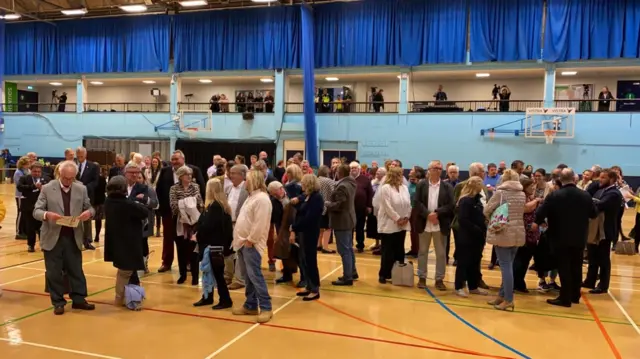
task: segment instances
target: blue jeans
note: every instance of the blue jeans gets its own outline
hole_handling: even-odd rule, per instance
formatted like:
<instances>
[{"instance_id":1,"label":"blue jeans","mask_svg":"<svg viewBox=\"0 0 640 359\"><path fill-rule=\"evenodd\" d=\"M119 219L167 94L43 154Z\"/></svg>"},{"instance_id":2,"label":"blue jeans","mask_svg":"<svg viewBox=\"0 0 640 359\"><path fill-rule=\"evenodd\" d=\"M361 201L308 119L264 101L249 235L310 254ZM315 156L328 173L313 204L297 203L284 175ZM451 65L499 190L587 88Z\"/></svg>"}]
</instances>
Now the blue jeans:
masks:
<instances>
[{"instance_id":1,"label":"blue jeans","mask_svg":"<svg viewBox=\"0 0 640 359\"><path fill-rule=\"evenodd\" d=\"M268 292L265 280L261 271L261 254L253 247L250 248L244 247L237 251L238 256L237 263L239 263L239 268L242 275L245 279L245 292L246 300L244 306L247 309L256 311L259 306L262 311L272 311L271 299Z\"/></svg>"},{"instance_id":2,"label":"blue jeans","mask_svg":"<svg viewBox=\"0 0 640 359\"><path fill-rule=\"evenodd\" d=\"M514 287L513 264L518 248L519 247L502 247L494 246L500 267L502 278L502 282L499 293L499 296L503 298L508 302L513 302Z\"/></svg>"},{"instance_id":3,"label":"blue jeans","mask_svg":"<svg viewBox=\"0 0 640 359\"><path fill-rule=\"evenodd\" d=\"M337 248L338 252L341 257L343 269L343 280L348 281L353 280L353 276L357 273L353 248L353 231L349 230L334 230L336 241Z\"/></svg>"}]
</instances>

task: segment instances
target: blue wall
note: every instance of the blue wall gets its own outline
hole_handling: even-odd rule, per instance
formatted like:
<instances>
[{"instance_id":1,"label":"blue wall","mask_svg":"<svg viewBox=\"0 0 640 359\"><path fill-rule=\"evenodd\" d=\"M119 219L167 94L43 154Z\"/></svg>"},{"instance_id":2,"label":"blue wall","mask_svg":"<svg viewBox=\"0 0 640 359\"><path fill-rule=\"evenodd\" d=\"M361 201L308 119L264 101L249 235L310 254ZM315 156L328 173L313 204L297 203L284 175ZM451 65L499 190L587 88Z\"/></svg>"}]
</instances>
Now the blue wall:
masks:
<instances>
[{"instance_id":1,"label":"blue wall","mask_svg":"<svg viewBox=\"0 0 640 359\"><path fill-rule=\"evenodd\" d=\"M430 159L439 159L446 162L453 161L461 165L463 171L472 161L491 162L520 159L537 167L551 168L561 162L581 170L596 164L607 166L615 164L622 166L626 176L640 176L640 163L638 159L640 146L640 114L618 113L589 113L576 115L576 137L572 139L559 139L552 145L546 145L543 139L527 139L510 135L496 135L495 139L480 136L480 130L493 127L523 118L523 114L466 113L462 114L380 114L318 115L320 149L357 149L359 159L366 162L399 157L407 166L419 164L425 167ZM169 114L147 113L109 113L59 114L54 113L41 116L5 114L5 145L16 156L33 150L43 157L59 157L65 148L81 145L83 136L131 138L168 138L185 136L173 130L160 130L156 132L154 128L171 120ZM211 133L200 133L198 139L231 140L276 140L281 121L273 114L257 114L253 121L243 121L240 114L213 115L213 129ZM303 114L286 114L281 139L303 139ZM513 129L519 128L515 123Z\"/></svg>"}]
</instances>

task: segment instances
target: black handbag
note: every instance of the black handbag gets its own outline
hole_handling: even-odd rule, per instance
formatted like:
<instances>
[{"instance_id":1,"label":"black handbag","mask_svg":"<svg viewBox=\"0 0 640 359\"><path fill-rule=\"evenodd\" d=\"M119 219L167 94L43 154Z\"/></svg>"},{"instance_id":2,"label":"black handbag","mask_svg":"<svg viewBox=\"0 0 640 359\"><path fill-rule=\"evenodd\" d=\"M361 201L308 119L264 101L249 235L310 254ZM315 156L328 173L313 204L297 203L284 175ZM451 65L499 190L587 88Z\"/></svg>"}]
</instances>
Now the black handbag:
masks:
<instances>
[{"instance_id":1,"label":"black handbag","mask_svg":"<svg viewBox=\"0 0 640 359\"><path fill-rule=\"evenodd\" d=\"M214 268L224 267L224 253L223 255L224 248L221 246L210 246L209 249L209 256L211 267Z\"/></svg>"}]
</instances>

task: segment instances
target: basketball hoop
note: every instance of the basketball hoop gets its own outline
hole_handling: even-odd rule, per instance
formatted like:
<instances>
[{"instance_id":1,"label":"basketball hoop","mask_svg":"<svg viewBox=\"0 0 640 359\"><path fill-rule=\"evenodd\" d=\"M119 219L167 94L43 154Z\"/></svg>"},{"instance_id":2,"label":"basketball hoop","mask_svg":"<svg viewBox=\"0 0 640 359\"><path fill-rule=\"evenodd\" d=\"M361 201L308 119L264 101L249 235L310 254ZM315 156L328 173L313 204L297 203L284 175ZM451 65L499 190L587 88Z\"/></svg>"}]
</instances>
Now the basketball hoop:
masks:
<instances>
[{"instance_id":1,"label":"basketball hoop","mask_svg":"<svg viewBox=\"0 0 640 359\"><path fill-rule=\"evenodd\" d=\"M198 128L184 128L183 132L185 132L191 140L197 137L198 133Z\"/></svg>"},{"instance_id":2,"label":"basketball hoop","mask_svg":"<svg viewBox=\"0 0 640 359\"><path fill-rule=\"evenodd\" d=\"M489 130L489 136L492 141L495 137L495 131L493 128Z\"/></svg>"},{"instance_id":3,"label":"basketball hoop","mask_svg":"<svg viewBox=\"0 0 640 359\"><path fill-rule=\"evenodd\" d=\"M546 129L548 130L544 130L544 134L546 142L546 144L552 144L554 139L556 136L557 130L551 129Z\"/></svg>"}]
</instances>

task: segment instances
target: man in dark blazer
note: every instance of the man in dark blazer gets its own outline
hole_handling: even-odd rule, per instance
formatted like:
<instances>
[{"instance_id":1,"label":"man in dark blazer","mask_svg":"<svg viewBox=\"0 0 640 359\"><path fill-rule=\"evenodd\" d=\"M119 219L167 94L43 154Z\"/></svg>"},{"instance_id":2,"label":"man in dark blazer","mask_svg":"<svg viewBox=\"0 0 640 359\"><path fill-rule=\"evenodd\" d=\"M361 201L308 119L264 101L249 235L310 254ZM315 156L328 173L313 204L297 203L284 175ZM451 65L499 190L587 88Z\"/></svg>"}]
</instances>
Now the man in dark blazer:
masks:
<instances>
[{"instance_id":1,"label":"man in dark blazer","mask_svg":"<svg viewBox=\"0 0 640 359\"><path fill-rule=\"evenodd\" d=\"M360 164L356 161L354 161L349 164L350 170L350 175L355 179L356 185L356 192L354 200L354 206L356 214L356 225L355 227L356 243L357 252L362 253L364 250L365 234L364 229L367 217L367 216L372 210L373 189L372 188L371 179L362 174L362 170Z\"/></svg>"},{"instance_id":2,"label":"man in dark blazer","mask_svg":"<svg viewBox=\"0 0 640 359\"><path fill-rule=\"evenodd\" d=\"M124 176L125 163L125 159L123 154L117 154L115 160L115 165L109 169L109 179L114 177L120 175Z\"/></svg>"},{"instance_id":3,"label":"man in dark blazer","mask_svg":"<svg viewBox=\"0 0 640 359\"><path fill-rule=\"evenodd\" d=\"M547 221L548 225L547 233L553 253L558 259L558 270L562 285L559 296L554 299L548 299L547 303L558 306L571 307L572 303L578 304L580 299L580 289L582 281L582 267L583 251L587 242L587 238L589 227L589 219L597 217L597 210L590 195L576 186L574 172L569 168L565 168L560 172L559 179L562 184L562 188L549 194L535 213L535 221L531 229L536 232L539 226Z\"/></svg>"},{"instance_id":4,"label":"man in dark blazer","mask_svg":"<svg viewBox=\"0 0 640 359\"><path fill-rule=\"evenodd\" d=\"M172 213L169 195L171 186L179 182L175 174L176 170L185 164L185 158L182 151L178 150L171 155L171 166L163 167L159 173L156 188L159 205L159 210L162 218L163 234L162 266L158 270L159 273L170 271L174 256L174 244L176 237L175 218ZM187 165L192 169L193 173L192 179L198 184L201 195L204 200L206 187L201 170L197 166Z\"/></svg>"},{"instance_id":5,"label":"man in dark blazer","mask_svg":"<svg viewBox=\"0 0 640 359\"><path fill-rule=\"evenodd\" d=\"M22 193L23 198L21 204L22 208L21 209L25 219L27 239L28 248L28 252L35 252L36 233L39 232L42 223L33 217L33 211L41 190L42 186L49 182L49 178L42 176L42 165L38 162L33 162L30 167L30 174L21 177L17 185L17 189Z\"/></svg>"},{"instance_id":6,"label":"man in dark blazer","mask_svg":"<svg viewBox=\"0 0 640 359\"><path fill-rule=\"evenodd\" d=\"M78 172L76 178L78 181L82 182L85 186L92 205L94 204L95 195L95 191L98 185L100 173L100 169L99 166L92 162L87 160L87 150L83 147L78 147L76 151L76 163L78 166ZM95 248L92 244L92 220L87 220L82 223L82 225L84 236L84 248L90 250L95 250Z\"/></svg>"},{"instance_id":7,"label":"man in dark blazer","mask_svg":"<svg viewBox=\"0 0 640 359\"><path fill-rule=\"evenodd\" d=\"M620 204L623 200L622 194L616 186L618 178L617 173L609 169L604 169L600 175L600 188L593 197L596 207L600 213L604 213L604 223L603 225L604 239L600 240L598 244L589 244L588 249L588 257L589 263L587 275L582 286L583 287L592 289L588 293L597 294L607 293L609 288L611 269L611 261L610 257L611 247L611 243L616 239L619 234L618 219L619 211L623 210ZM600 280L596 288L596 281L599 276Z\"/></svg>"},{"instance_id":8,"label":"man in dark blazer","mask_svg":"<svg viewBox=\"0 0 640 359\"><path fill-rule=\"evenodd\" d=\"M358 278L353 247L353 233L356 223L356 216L354 204L356 189L356 181L350 175L350 169L348 165L342 164L337 167L336 171L338 179L330 200L325 203L329 219L329 227L334 230L338 252L341 257L343 269L343 276L336 281L332 282L333 285L340 286L353 286L353 280Z\"/></svg>"},{"instance_id":9,"label":"man in dark blazer","mask_svg":"<svg viewBox=\"0 0 640 359\"><path fill-rule=\"evenodd\" d=\"M415 220L415 227L419 234L418 273L419 279L418 288L426 288L428 257L428 251L433 239L436 255L436 264L435 285L438 290L447 290L443 282L446 271L446 238L450 231L454 208L454 189L449 183L441 181L442 163L436 160L430 162L428 169L428 177L417 184L414 204L417 208L418 214Z\"/></svg>"}]
</instances>

